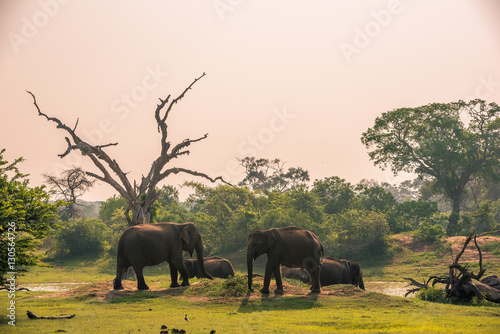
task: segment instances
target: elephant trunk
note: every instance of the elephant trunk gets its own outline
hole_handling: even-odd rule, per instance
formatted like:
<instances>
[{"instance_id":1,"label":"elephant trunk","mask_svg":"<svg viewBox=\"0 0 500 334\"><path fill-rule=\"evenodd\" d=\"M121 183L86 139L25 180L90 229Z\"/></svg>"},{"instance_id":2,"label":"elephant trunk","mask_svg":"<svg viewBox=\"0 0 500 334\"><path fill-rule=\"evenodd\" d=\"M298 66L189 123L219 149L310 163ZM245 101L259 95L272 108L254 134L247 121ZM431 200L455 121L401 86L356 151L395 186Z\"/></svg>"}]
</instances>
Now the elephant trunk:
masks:
<instances>
[{"instance_id":1,"label":"elephant trunk","mask_svg":"<svg viewBox=\"0 0 500 334\"><path fill-rule=\"evenodd\" d=\"M359 287L363 290L365 290L365 288L362 276L360 276L359 279Z\"/></svg>"},{"instance_id":2,"label":"elephant trunk","mask_svg":"<svg viewBox=\"0 0 500 334\"><path fill-rule=\"evenodd\" d=\"M249 291L253 291L252 287L253 283L253 267L254 257L253 253L249 250L247 252L247 261L248 279L248 287Z\"/></svg>"},{"instance_id":3,"label":"elephant trunk","mask_svg":"<svg viewBox=\"0 0 500 334\"><path fill-rule=\"evenodd\" d=\"M197 245L196 250L197 258L199 266L202 276L211 279L213 279L213 277L209 274L206 272L204 264L204 259L203 246L201 242Z\"/></svg>"}]
</instances>

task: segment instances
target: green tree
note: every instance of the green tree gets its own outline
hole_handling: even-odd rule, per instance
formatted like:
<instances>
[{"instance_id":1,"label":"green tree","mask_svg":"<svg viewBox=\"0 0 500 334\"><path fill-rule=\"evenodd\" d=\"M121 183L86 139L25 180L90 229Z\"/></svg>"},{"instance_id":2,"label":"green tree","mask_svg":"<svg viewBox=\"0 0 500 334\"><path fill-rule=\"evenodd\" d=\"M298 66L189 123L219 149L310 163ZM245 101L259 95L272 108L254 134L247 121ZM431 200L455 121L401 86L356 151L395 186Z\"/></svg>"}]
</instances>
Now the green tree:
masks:
<instances>
[{"instance_id":1,"label":"green tree","mask_svg":"<svg viewBox=\"0 0 500 334\"><path fill-rule=\"evenodd\" d=\"M320 204L324 206L325 213L330 214L334 214L342 212L344 210L349 208L355 196L354 188L349 182L336 176L328 177L322 180L316 180L313 185L312 191L318 196Z\"/></svg>"},{"instance_id":2,"label":"green tree","mask_svg":"<svg viewBox=\"0 0 500 334\"><path fill-rule=\"evenodd\" d=\"M106 223L107 221L111 220L116 211L116 209L121 209L123 213L127 207L127 203L125 199L120 196L114 195L113 196L109 198L105 201L101 203L99 211L99 217L102 221Z\"/></svg>"},{"instance_id":3,"label":"green tree","mask_svg":"<svg viewBox=\"0 0 500 334\"><path fill-rule=\"evenodd\" d=\"M278 159L271 160L262 158L257 160L255 157L246 157L242 159L238 159L243 167L245 168L246 176L239 184L241 186L247 187L253 190L266 190L270 191L275 190L282 192L302 186L305 186L310 179L309 172L299 167L298 168L292 167L285 171L284 167L285 163Z\"/></svg>"},{"instance_id":4,"label":"green tree","mask_svg":"<svg viewBox=\"0 0 500 334\"><path fill-rule=\"evenodd\" d=\"M324 245L332 251L328 253L336 257L354 258L353 257L381 255L385 253L388 247L388 240L389 230L386 219L384 214L375 211L357 210L347 210L339 214L332 215L333 223L333 229L338 237L330 239L332 243Z\"/></svg>"},{"instance_id":5,"label":"green tree","mask_svg":"<svg viewBox=\"0 0 500 334\"><path fill-rule=\"evenodd\" d=\"M362 209L369 211L376 211L384 213L388 212L396 203L395 199L391 192L387 191L382 187L377 184L365 184L362 182L355 187L358 193L357 198L360 205Z\"/></svg>"},{"instance_id":6,"label":"green tree","mask_svg":"<svg viewBox=\"0 0 500 334\"><path fill-rule=\"evenodd\" d=\"M398 233L416 230L421 222L425 219L432 217L434 214L439 212L438 207L436 202L423 201L421 200L416 201L412 200L396 204L388 213L387 220L392 233Z\"/></svg>"},{"instance_id":7,"label":"green tree","mask_svg":"<svg viewBox=\"0 0 500 334\"><path fill-rule=\"evenodd\" d=\"M20 173L17 165L23 161L21 157L10 163L3 159L4 148L0 152L0 283L4 285L6 272L21 272L26 270L22 267L37 265L39 259L33 252L40 239L44 238L51 229L55 227L55 220L58 207L67 203L61 202L54 204L49 204L49 194L45 191L43 186L31 188L27 176ZM11 259L15 252L14 261Z\"/></svg>"},{"instance_id":8,"label":"green tree","mask_svg":"<svg viewBox=\"0 0 500 334\"><path fill-rule=\"evenodd\" d=\"M455 235L458 231L458 223L460 215L460 206L467 184L473 175L496 179L500 176L497 169L500 157L500 107L495 103L487 103L482 100L473 100L467 103L462 101L445 104L436 103L414 108L402 108L387 112L376 119L374 126L363 133L361 140L370 151L369 155L375 164L383 168L390 166L394 174L402 171L415 173L435 179L437 185L451 202L452 208L447 229L448 235Z\"/></svg>"},{"instance_id":9,"label":"green tree","mask_svg":"<svg viewBox=\"0 0 500 334\"><path fill-rule=\"evenodd\" d=\"M170 205L173 204L178 204L179 202L179 190L173 186L169 185L164 185L162 188L157 190L157 191L159 195L157 201L157 202L161 207L165 207Z\"/></svg>"},{"instance_id":10,"label":"green tree","mask_svg":"<svg viewBox=\"0 0 500 334\"><path fill-rule=\"evenodd\" d=\"M195 192L189 196L186 202L188 206L192 208L193 219L202 233L205 242L210 248L206 247L208 252L225 250L238 247L245 244L247 235L249 230L256 226L256 215L254 208L255 196L249 189L242 187L236 187L223 185L212 188L203 185L199 183L190 182L189 185L194 188Z\"/></svg>"}]
</instances>

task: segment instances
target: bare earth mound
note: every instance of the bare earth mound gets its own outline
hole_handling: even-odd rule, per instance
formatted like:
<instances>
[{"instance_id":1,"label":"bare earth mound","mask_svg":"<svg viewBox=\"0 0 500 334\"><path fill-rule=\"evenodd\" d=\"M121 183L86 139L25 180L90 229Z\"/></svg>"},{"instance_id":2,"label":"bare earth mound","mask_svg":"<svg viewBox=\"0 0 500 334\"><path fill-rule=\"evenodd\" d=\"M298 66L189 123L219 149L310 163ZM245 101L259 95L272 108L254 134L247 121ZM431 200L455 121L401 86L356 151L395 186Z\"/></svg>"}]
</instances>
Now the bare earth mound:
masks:
<instances>
[{"instance_id":1,"label":"bare earth mound","mask_svg":"<svg viewBox=\"0 0 500 334\"><path fill-rule=\"evenodd\" d=\"M123 281L124 290L112 290L112 281L102 281L96 282L67 291L36 296L33 298L80 298L84 299L93 298L101 300L111 300L119 298L130 297L139 294L150 294L156 297L168 296L184 298L190 300L207 301L232 299L237 297L220 297L204 294L207 288L224 280L220 279L212 281L195 282L190 287L166 288L159 288L159 283L149 283L151 290L147 291L137 291L135 281ZM308 287L296 286L285 281L283 282L284 290L283 297L297 296L307 298L321 298L321 296L340 297L338 298L351 297L361 297L365 292L351 285L340 285L323 287L321 295L311 293ZM246 294L245 298L252 299L259 299L263 296L260 292L256 291L250 294ZM253 281L262 285L263 278L257 278ZM272 292L268 295L271 297L277 296Z\"/></svg>"}]
</instances>

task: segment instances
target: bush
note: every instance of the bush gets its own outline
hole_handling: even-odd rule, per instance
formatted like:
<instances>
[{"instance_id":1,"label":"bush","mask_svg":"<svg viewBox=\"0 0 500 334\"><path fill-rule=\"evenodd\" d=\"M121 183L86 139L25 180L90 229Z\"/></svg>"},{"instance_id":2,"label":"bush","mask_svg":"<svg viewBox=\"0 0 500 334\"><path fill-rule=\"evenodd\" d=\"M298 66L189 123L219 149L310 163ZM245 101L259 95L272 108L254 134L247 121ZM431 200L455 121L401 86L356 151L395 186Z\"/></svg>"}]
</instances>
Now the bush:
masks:
<instances>
[{"instance_id":1,"label":"bush","mask_svg":"<svg viewBox=\"0 0 500 334\"><path fill-rule=\"evenodd\" d=\"M348 258L371 257L378 256L386 254L389 248L388 236L389 228L384 214L371 211L357 210L347 210L340 214L332 215L333 222L332 229L336 234L336 239L332 233L329 238L320 237L327 249L327 253L339 258Z\"/></svg>"},{"instance_id":2,"label":"bush","mask_svg":"<svg viewBox=\"0 0 500 334\"><path fill-rule=\"evenodd\" d=\"M207 284L193 285L188 293L195 295L222 296L220 297L240 297L246 295L248 291L247 282L247 276L240 275L236 275L236 276L228 278L224 280L216 280ZM260 289L260 283L253 283L252 286L253 289Z\"/></svg>"},{"instance_id":3,"label":"bush","mask_svg":"<svg viewBox=\"0 0 500 334\"><path fill-rule=\"evenodd\" d=\"M416 240L426 242L430 242L438 244L442 238L446 237L446 233L443 224L446 223L442 220L445 219L443 215L439 214L435 214L432 218L424 220L423 222L419 224L419 228L416 230L414 235Z\"/></svg>"},{"instance_id":4,"label":"bush","mask_svg":"<svg viewBox=\"0 0 500 334\"><path fill-rule=\"evenodd\" d=\"M427 287L429 288L424 288L420 290L417 294L417 298L418 298L425 301L438 302L447 302L444 291L442 289L435 287Z\"/></svg>"},{"instance_id":5,"label":"bush","mask_svg":"<svg viewBox=\"0 0 500 334\"><path fill-rule=\"evenodd\" d=\"M85 255L98 255L109 247L107 240L109 232L108 228L101 220L95 219L78 219L63 223L63 228L55 235L56 243L56 256L59 257Z\"/></svg>"}]
</instances>

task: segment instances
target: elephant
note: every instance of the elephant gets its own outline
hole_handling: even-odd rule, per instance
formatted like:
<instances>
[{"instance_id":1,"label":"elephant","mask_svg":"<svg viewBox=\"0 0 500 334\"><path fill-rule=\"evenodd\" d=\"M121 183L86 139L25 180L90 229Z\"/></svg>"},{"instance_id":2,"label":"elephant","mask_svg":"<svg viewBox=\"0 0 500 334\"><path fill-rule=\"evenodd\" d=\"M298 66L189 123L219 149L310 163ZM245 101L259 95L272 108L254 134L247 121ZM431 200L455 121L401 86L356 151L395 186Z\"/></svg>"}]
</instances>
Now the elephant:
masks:
<instances>
[{"instance_id":1,"label":"elephant","mask_svg":"<svg viewBox=\"0 0 500 334\"><path fill-rule=\"evenodd\" d=\"M183 250L187 251L192 257L194 249L196 251L197 257L200 264L200 270L203 277L213 279L213 277L206 272L203 259L203 244L201 235L197 227L194 223L185 223L181 224L171 223L156 223L154 224L142 224L129 227L124 231L119 240L117 255L117 263L116 278L113 280L114 290L118 290L123 289L121 281L128 268L132 266L137 276L137 290L148 290L149 288L146 284L144 279L143 272L144 267L157 265L166 261L169 263L172 283L169 287L176 287L180 286L177 281L179 271L183 280L181 286L189 286L188 273L183 261Z\"/></svg>"},{"instance_id":2,"label":"elephant","mask_svg":"<svg viewBox=\"0 0 500 334\"><path fill-rule=\"evenodd\" d=\"M213 277L223 278L227 278L230 276L235 276L234 268L233 267L229 260L221 257L204 257L204 263L206 271ZM203 277L200 267L197 259L185 259L184 264L188 272L188 277L191 278L195 277L199 278Z\"/></svg>"},{"instance_id":3,"label":"elephant","mask_svg":"<svg viewBox=\"0 0 500 334\"><path fill-rule=\"evenodd\" d=\"M312 278L312 285L311 290L318 293L321 291L319 279L320 271L321 259L324 254L324 248L320 240L314 233L299 227L292 226L292 227L273 228L266 230L254 230L249 233L247 241L247 258L248 280L248 289L253 292L252 281L253 263L260 255L267 254L267 261L265 267L264 284L260 292L264 294L268 294L271 277L274 273L277 287L274 291L275 294L283 294L283 289L280 265L291 267L301 267L308 271Z\"/></svg>"},{"instance_id":4,"label":"elephant","mask_svg":"<svg viewBox=\"0 0 500 334\"><path fill-rule=\"evenodd\" d=\"M311 281L309 273L305 270L301 268L294 268L282 267L281 270L282 276L283 278L292 279L298 280L304 283L310 283ZM320 279L321 277L321 271L320 273Z\"/></svg>"},{"instance_id":5,"label":"elephant","mask_svg":"<svg viewBox=\"0 0 500 334\"><path fill-rule=\"evenodd\" d=\"M328 257L323 259L323 264L321 268L321 273L320 277L321 285L324 286L336 284L351 284L364 290L365 290L364 284L362 276L362 272L360 264L356 262L352 262L347 260L341 260L333 258Z\"/></svg>"},{"instance_id":6,"label":"elephant","mask_svg":"<svg viewBox=\"0 0 500 334\"><path fill-rule=\"evenodd\" d=\"M364 283L362 277L362 272L359 263L345 260L340 260L328 257L323 259L323 261L320 272L320 282L321 286L325 286L337 284L352 284L365 290ZM283 277L291 279L297 279L305 283L310 283L311 280L308 272L300 268L290 268L282 267L282 273Z\"/></svg>"}]
</instances>

